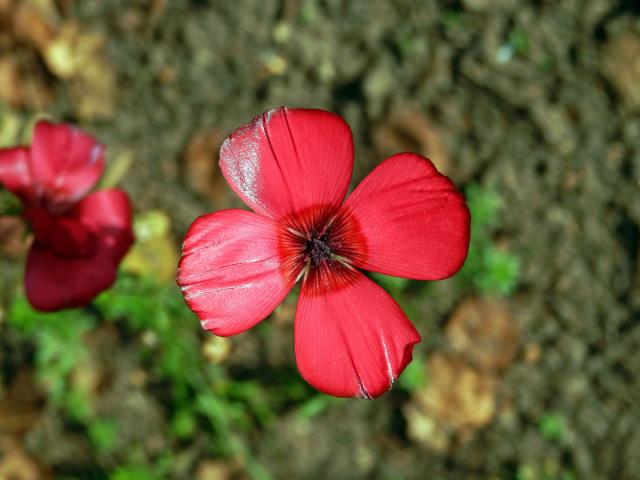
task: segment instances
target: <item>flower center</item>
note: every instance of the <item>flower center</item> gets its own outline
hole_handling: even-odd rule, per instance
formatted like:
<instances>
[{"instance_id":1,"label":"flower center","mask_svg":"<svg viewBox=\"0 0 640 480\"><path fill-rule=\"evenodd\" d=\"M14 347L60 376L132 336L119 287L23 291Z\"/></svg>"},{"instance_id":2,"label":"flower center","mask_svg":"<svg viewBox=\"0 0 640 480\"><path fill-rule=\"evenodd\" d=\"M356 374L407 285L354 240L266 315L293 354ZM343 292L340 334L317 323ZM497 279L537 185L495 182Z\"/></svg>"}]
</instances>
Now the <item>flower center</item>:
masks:
<instances>
[{"instance_id":1,"label":"flower center","mask_svg":"<svg viewBox=\"0 0 640 480\"><path fill-rule=\"evenodd\" d=\"M332 254L332 250L330 241L330 237L328 233L321 233L313 230L305 242L304 249L305 257L310 258L313 265L317 265L330 259Z\"/></svg>"},{"instance_id":2,"label":"flower center","mask_svg":"<svg viewBox=\"0 0 640 480\"><path fill-rule=\"evenodd\" d=\"M356 271L355 262L366 254L366 246L357 224L346 210L337 211L324 206L313 206L280 219L279 250L283 264L283 273L286 279L292 285L301 280L308 292L322 293L328 289L341 288L352 280Z\"/></svg>"}]
</instances>

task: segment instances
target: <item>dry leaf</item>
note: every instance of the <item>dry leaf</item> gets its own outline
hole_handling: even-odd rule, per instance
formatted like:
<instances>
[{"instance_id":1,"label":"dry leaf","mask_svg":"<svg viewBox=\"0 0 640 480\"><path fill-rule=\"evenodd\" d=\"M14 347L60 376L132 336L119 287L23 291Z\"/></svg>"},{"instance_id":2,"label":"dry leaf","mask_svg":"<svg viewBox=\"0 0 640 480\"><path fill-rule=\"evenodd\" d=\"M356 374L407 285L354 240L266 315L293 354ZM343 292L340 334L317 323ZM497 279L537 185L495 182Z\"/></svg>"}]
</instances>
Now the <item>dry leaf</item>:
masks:
<instances>
[{"instance_id":1,"label":"dry leaf","mask_svg":"<svg viewBox=\"0 0 640 480\"><path fill-rule=\"evenodd\" d=\"M217 208L223 208L229 205L229 190L218 166L218 153L221 145L225 138L224 134L217 130L205 130L196 133L189 140L182 159L183 177L190 188L197 193L212 200Z\"/></svg>"},{"instance_id":2,"label":"dry leaf","mask_svg":"<svg viewBox=\"0 0 640 480\"><path fill-rule=\"evenodd\" d=\"M26 69L22 68L15 58L8 56L0 57L0 100L8 104L14 108L32 108L41 109L47 106L52 100L52 93L49 87L42 78L26 73ZM32 66L32 70L37 70L36 66Z\"/></svg>"},{"instance_id":3,"label":"dry leaf","mask_svg":"<svg viewBox=\"0 0 640 480\"><path fill-rule=\"evenodd\" d=\"M451 440L450 432L438 424L427 414L421 409L409 402L403 409L403 413L407 421L407 433L412 440L425 445L436 451L442 452L446 451L450 444Z\"/></svg>"},{"instance_id":4,"label":"dry leaf","mask_svg":"<svg viewBox=\"0 0 640 480\"><path fill-rule=\"evenodd\" d=\"M627 30L607 43L602 54L604 72L614 85L622 97L623 103L626 107L632 110L640 109L640 35L631 30Z\"/></svg>"},{"instance_id":5,"label":"dry leaf","mask_svg":"<svg viewBox=\"0 0 640 480\"><path fill-rule=\"evenodd\" d=\"M450 160L442 137L442 133L435 123L418 110L410 108L400 108L393 112L388 120L374 129L373 140L378 156L385 158L397 153L409 151L418 153L430 159L436 166L439 171L446 174L450 168Z\"/></svg>"},{"instance_id":6,"label":"dry leaf","mask_svg":"<svg viewBox=\"0 0 640 480\"><path fill-rule=\"evenodd\" d=\"M232 344L230 338L222 337L215 335L208 335L206 338L202 346L202 354L208 361L214 364L220 364L227 358L230 353L232 348Z\"/></svg>"},{"instance_id":7,"label":"dry leaf","mask_svg":"<svg viewBox=\"0 0 640 480\"><path fill-rule=\"evenodd\" d=\"M234 471L231 465L221 461L205 460L198 465L196 475L196 480L228 480L232 478Z\"/></svg>"},{"instance_id":8,"label":"dry leaf","mask_svg":"<svg viewBox=\"0 0 640 480\"><path fill-rule=\"evenodd\" d=\"M496 397L497 380L491 375L479 373L459 357L440 354L435 354L428 360L428 375L429 381L427 385L414 393L414 402L431 418L436 422L455 429L482 427L490 422L496 411Z\"/></svg>"},{"instance_id":9,"label":"dry leaf","mask_svg":"<svg viewBox=\"0 0 640 480\"><path fill-rule=\"evenodd\" d=\"M0 216L0 254L4 255L11 258L19 258L25 254L29 246L29 240L24 222L21 218L13 216Z\"/></svg>"},{"instance_id":10,"label":"dry leaf","mask_svg":"<svg viewBox=\"0 0 640 480\"><path fill-rule=\"evenodd\" d=\"M107 164L103 175L99 182L98 189L105 189L117 187L128 172L131 166L135 162L134 152L130 150L123 150L114 155L113 159L110 158Z\"/></svg>"},{"instance_id":11,"label":"dry leaf","mask_svg":"<svg viewBox=\"0 0 640 480\"><path fill-rule=\"evenodd\" d=\"M61 79L68 80L70 93L79 117L86 120L109 118L115 113L116 80L113 70L104 57L105 38L101 34L83 31L75 22L67 22L62 26L53 40L49 42L43 52L44 59L52 73Z\"/></svg>"},{"instance_id":12,"label":"dry leaf","mask_svg":"<svg viewBox=\"0 0 640 480\"><path fill-rule=\"evenodd\" d=\"M0 479L23 480L44 480L50 478L48 474L40 468L38 464L30 457L26 453L18 441L10 436L4 435L0 437Z\"/></svg>"},{"instance_id":13,"label":"dry leaf","mask_svg":"<svg viewBox=\"0 0 640 480\"><path fill-rule=\"evenodd\" d=\"M52 17L55 11L45 6L40 7L32 4L33 2L24 1L17 4L12 13L13 30L17 39L29 45L42 52L54 37L55 27Z\"/></svg>"},{"instance_id":14,"label":"dry leaf","mask_svg":"<svg viewBox=\"0 0 640 480\"><path fill-rule=\"evenodd\" d=\"M134 245L123 261L122 266L124 270L163 281L174 281L178 262L175 244L170 233L170 221L168 216L165 212L158 210L152 210L136 216L134 223L134 231L136 239Z\"/></svg>"},{"instance_id":15,"label":"dry leaf","mask_svg":"<svg viewBox=\"0 0 640 480\"><path fill-rule=\"evenodd\" d=\"M42 404L39 391L33 379L31 372L27 370L21 370L17 374L12 383L5 392L0 395L0 431L6 433L19 435L24 433L34 425L38 418Z\"/></svg>"},{"instance_id":16,"label":"dry leaf","mask_svg":"<svg viewBox=\"0 0 640 480\"><path fill-rule=\"evenodd\" d=\"M519 333L505 301L492 300L484 298L467 299L456 309L446 327L446 336L453 347L472 363L481 368L490 369L499 369L508 366L513 360L518 348Z\"/></svg>"}]
</instances>

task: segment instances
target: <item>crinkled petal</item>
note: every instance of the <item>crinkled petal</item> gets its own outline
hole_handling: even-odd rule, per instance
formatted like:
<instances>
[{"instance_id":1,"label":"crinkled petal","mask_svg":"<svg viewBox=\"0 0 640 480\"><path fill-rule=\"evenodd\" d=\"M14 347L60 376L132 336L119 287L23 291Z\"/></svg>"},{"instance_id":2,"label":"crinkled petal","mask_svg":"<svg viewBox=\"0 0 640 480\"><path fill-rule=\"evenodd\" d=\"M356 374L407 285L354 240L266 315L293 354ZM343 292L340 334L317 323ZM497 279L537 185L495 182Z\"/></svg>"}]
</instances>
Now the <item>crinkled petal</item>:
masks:
<instances>
[{"instance_id":1,"label":"crinkled petal","mask_svg":"<svg viewBox=\"0 0 640 480\"><path fill-rule=\"evenodd\" d=\"M225 177L234 190L255 212L275 218L281 218L289 214L319 205L337 209L346 195L353 170L353 142L350 128L341 117L327 111L306 109L289 109L281 107L264 113L231 134L223 144L220 154L220 166Z\"/></svg>"},{"instance_id":2,"label":"crinkled petal","mask_svg":"<svg viewBox=\"0 0 640 480\"><path fill-rule=\"evenodd\" d=\"M358 222L363 239L364 245L352 247L365 254L354 256L354 263L361 268L389 275L424 280L434 280L446 278L456 273L463 264L468 252L470 229L470 215L464 198L448 178L440 174L428 159L412 153L404 153L390 157L372 171L352 193L343 207L348 214Z\"/></svg>"},{"instance_id":3,"label":"crinkled petal","mask_svg":"<svg viewBox=\"0 0 640 480\"><path fill-rule=\"evenodd\" d=\"M272 219L242 210L224 210L199 217L192 225L186 235L178 273L178 281L187 304L194 311L201 321L203 328L221 336L233 335L247 330L268 316L290 291L292 283L285 274L278 248L278 227Z\"/></svg>"},{"instance_id":4,"label":"crinkled petal","mask_svg":"<svg viewBox=\"0 0 640 480\"><path fill-rule=\"evenodd\" d=\"M131 206L126 193L115 189L96 192L86 197L60 217L51 216L43 217L39 215L33 217L38 223L35 233L35 238L27 259L25 282L27 297L34 308L44 311L51 311L86 305L98 294L112 285L115 279L119 263L133 242Z\"/></svg>"},{"instance_id":5,"label":"crinkled petal","mask_svg":"<svg viewBox=\"0 0 640 480\"><path fill-rule=\"evenodd\" d=\"M25 147L16 147L12 148L0 149L0 185L4 186L6 189L18 197L24 202L29 203L34 199L34 192L31 174L29 168L29 149Z\"/></svg>"},{"instance_id":6,"label":"crinkled petal","mask_svg":"<svg viewBox=\"0 0 640 480\"><path fill-rule=\"evenodd\" d=\"M36 125L34 132L31 149L31 166L34 180L41 190L42 195L52 207L65 207L72 204L87 194L99 179L104 167L104 147L91 136L72 125L66 124L56 124L40 120Z\"/></svg>"},{"instance_id":7,"label":"crinkled petal","mask_svg":"<svg viewBox=\"0 0 640 480\"><path fill-rule=\"evenodd\" d=\"M347 397L375 398L389 390L411 359L413 346L421 340L419 334L397 304L386 292L360 272L342 270L343 279L327 283L338 287L322 291L317 288L319 282L307 282L303 284L298 304L295 322L295 353L299 371L305 380L320 391L334 396Z\"/></svg>"}]
</instances>

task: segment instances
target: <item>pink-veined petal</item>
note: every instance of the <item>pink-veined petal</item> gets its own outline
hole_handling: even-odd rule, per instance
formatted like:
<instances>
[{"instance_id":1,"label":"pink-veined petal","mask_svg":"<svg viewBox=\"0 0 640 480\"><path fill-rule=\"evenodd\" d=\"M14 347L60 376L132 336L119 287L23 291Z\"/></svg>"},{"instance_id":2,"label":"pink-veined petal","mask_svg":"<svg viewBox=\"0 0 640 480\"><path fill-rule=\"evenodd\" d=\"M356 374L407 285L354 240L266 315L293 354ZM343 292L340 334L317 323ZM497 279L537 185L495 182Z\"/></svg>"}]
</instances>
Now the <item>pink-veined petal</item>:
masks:
<instances>
[{"instance_id":1,"label":"pink-veined petal","mask_svg":"<svg viewBox=\"0 0 640 480\"><path fill-rule=\"evenodd\" d=\"M31 167L34 180L41 190L44 197L50 206L64 208L72 204L84 196L95 184L102 173L104 166L104 147L91 136L71 124L56 124L40 120L36 125L33 136L31 148Z\"/></svg>"},{"instance_id":2,"label":"pink-veined petal","mask_svg":"<svg viewBox=\"0 0 640 480\"><path fill-rule=\"evenodd\" d=\"M62 215L56 216L34 208L27 217L34 223L35 238L27 259L25 282L27 297L34 308L44 311L51 311L86 305L97 295L112 285L115 279L119 263L133 242L131 205L126 194L122 191L114 189L100 191L87 196Z\"/></svg>"},{"instance_id":3,"label":"pink-veined petal","mask_svg":"<svg viewBox=\"0 0 640 480\"><path fill-rule=\"evenodd\" d=\"M4 186L6 189L18 197L24 202L29 203L34 199L34 193L33 184L29 168L29 149L26 147L14 147L12 148L0 149L0 185Z\"/></svg>"},{"instance_id":4,"label":"pink-veined petal","mask_svg":"<svg viewBox=\"0 0 640 480\"><path fill-rule=\"evenodd\" d=\"M364 269L401 277L424 280L436 280L446 278L456 273L463 264L468 252L470 229L470 215L464 198L448 178L440 174L428 159L412 153L404 153L390 157L373 170L352 193L342 208L358 222L365 244L360 249L367 254L354 257L354 264Z\"/></svg>"},{"instance_id":5,"label":"pink-veined petal","mask_svg":"<svg viewBox=\"0 0 640 480\"><path fill-rule=\"evenodd\" d=\"M223 174L233 189L255 212L275 218L281 218L288 214L318 205L336 209L342 202L347 192L353 169L353 142L350 128L341 117L330 112L308 109L289 109L281 107L264 113L231 134L221 147L220 164Z\"/></svg>"},{"instance_id":6,"label":"pink-veined petal","mask_svg":"<svg viewBox=\"0 0 640 480\"><path fill-rule=\"evenodd\" d=\"M381 288L358 271L343 270L339 272L330 272L325 275L343 275L347 277L341 280L328 282L318 279L304 283L300 293L295 322L295 352L298 369L305 380L320 391L334 396L347 397L375 398L389 390L411 359L413 346L421 340L419 334L394 300ZM336 288L327 289L317 288L324 284L337 285Z\"/></svg>"},{"instance_id":7,"label":"pink-veined petal","mask_svg":"<svg viewBox=\"0 0 640 480\"><path fill-rule=\"evenodd\" d=\"M242 210L224 210L199 217L191 226L185 238L177 279L187 304L200 319L203 328L221 336L233 335L247 330L268 316L285 297L292 287L292 280L286 278L278 247L278 227L272 219Z\"/></svg>"}]
</instances>

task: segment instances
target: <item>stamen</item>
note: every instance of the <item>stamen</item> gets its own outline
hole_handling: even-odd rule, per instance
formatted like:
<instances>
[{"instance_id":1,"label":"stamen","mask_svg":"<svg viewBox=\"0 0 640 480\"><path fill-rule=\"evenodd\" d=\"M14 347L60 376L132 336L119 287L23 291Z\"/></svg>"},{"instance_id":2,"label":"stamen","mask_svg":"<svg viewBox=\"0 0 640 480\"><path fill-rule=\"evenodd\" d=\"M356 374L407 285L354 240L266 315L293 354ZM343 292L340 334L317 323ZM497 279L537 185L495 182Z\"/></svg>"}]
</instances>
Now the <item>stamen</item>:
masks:
<instances>
[{"instance_id":1,"label":"stamen","mask_svg":"<svg viewBox=\"0 0 640 480\"><path fill-rule=\"evenodd\" d=\"M309 257L306 262L304 267L301 270L297 276L294 282L294 284L298 282L301 278L303 278L303 282L306 281L310 268L310 264L311 260Z\"/></svg>"},{"instance_id":2,"label":"stamen","mask_svg":"<svg viewBox=\"0 0 640 480\"><path fill-rule=\"evenodd\" d=\"M325 232L328 230L337 217L337 214L333 215L324 227L322 231Z\"/></svg>"},{"instance_id":3,"label":"stamen","mask_svg":"<svg viewBox=\"0 0 640 480\"><path fill-rule=\"evenodd\" d=\"M331 252L330 257L331 259L336 261L338 262L345 267L353 271L355 271L351 264L351 261L347 258L341 255L336 254Z\"/></svg>"},{"instance_id":4,"label":"stamen","mask_svg":"<svg viewBox=\"0 0 640 480\"><path fill-rule=\"evenodd\" d=\"M302 233L295 229L291 227L287 227L287 230L294 235L302 239L305 239L306 241L306 236Z\"/></svg>"}]
</instances>

